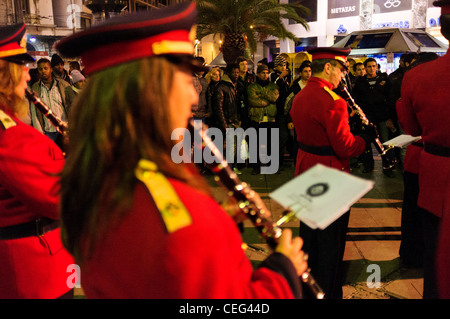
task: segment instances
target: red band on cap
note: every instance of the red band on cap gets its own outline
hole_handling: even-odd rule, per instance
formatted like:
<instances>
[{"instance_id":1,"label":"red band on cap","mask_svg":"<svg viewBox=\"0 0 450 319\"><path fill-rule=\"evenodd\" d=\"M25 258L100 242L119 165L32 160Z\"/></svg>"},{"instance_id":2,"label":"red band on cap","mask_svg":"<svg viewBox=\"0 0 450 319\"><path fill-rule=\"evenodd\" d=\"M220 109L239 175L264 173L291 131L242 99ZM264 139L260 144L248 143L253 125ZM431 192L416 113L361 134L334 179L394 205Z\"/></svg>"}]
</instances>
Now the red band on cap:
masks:
<instances>
[{"instance_id":1,"label":"red band on cap","mask_svg":"<svg viewBox=\"0 0 450 319\"><path fill-rule=\"evenodd\" d=\"M26 48L21 47L17 42L13 42L15 43L9 43L0 47L0 57L5 57L12 56L25 53L27 52Z\"/></svg>"},{"instance_id":2,"label":"red band on cap","mask_svg":"<svg viewBox=\"0 0 450 319\"><path fill-rule=\"evenodd\" d=\"M88 74L119 64L155 55L166 54L193 54L193 48L192 43L189 37L189 32L185 30L177 30L159 34L152 37L136 40L122 42L118 42L107 45L100 46L86 52L82 55L83 63L85 67L84 71ZM157 50L160 52L155 52L155 48L161 44L164 46L164 50ZM170 43L175 43L171 48ZM163 45L168 42L170 45Z\"/></svg>"},{"instance_id":3,"label":"red band on cap","mask_svg":"<svg viewBox=\"0 0 450 319\"><path fill-rule=\"evenodd\" d=\"M346 56L342 55L338 55L334 53L326 52L319 52L321 53L316 53L312 54L312 58L313 60L322 59L335 59L337 58L346 60Z\"/></svg>"},{"instance_id":4,"label":"red band on cap","mask_svg":"<svg viewBox=\"0 0 450 319\"><path fill-rule=\"evenodd\" d=\"M446 6L441 7L441 14L443 15L450 14L450 5L446 5Z\"/></svg>"}]
</instances>

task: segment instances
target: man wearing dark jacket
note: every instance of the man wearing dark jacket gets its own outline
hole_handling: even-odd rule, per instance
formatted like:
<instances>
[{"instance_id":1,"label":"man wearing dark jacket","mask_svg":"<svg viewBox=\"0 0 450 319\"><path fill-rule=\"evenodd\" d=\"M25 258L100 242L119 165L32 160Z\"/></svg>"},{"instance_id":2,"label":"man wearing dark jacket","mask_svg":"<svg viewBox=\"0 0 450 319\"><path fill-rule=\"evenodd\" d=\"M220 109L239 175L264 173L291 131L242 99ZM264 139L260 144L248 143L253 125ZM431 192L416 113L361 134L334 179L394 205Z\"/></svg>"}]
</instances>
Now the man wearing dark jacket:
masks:
<instances>
[{"instance_id":1,"label":"man wearing dark jacket","mask_svg":"<svg viewBox=\"0 0 450 319\"><path fill-rule=\"evenodd\" d=\"M256 80L256 76L252 73L248 71L248 60L244 57L240 57L236 60L239 66L239 76L237 82L238 107L238 112L240 117L241 125L244 129L248 128L249 124L249 117L248 112L249 106L248 101L247 90L248 86Z\"/></svg>"},{"instance_id":2,"label":"man wearing dark jacket","mask_svg":"<svg viewBox=\"0 0 450 319\"><path fill-rule=\"evenodd\" d=\"M64 62L62 58L57 54L53 54L52 58L51 59L51 65L53 72L53 77L59 79L63 80L69 83L69 84L73 84L72 80L67 71L64 67Z\"/></svg>"},{"instance_id":3,"label":"man wearing dark jacket","mask_svg":"<svg viewBox=\"0 0 450 319\"><path fill-rule=\"evenodd\" d=\"M224 75L220 82L216 86L215 91L212 97L212 122L211 126L219 128L221 130L223 137L227 136L227 130L240 127L240 122L237 105L238 100L237 95L237 82L239 74L239 66L236 64L230 64L226 67ZM237 150L236 146L236 142L233 137L233 140L224 140L227 152L231 152L234 150L235 155ZM237 159L235 158L233 165L233 169L237 174L241 174L237 167ZM231 158L227 157L228 161Z\"/></svg>"},{"instance_id":4,"label":"man wearing dark jacket","mask_svg":"<svg viewBox=\"0 0 450 319\"><path fill-rule=\"evenodd\" d=\"M379 133L381 142L385 142L389 139L388 126L392 126L392 119L390 118L388 102L391 85L387 73L379 73L377 61L373 58L369 58L364 61L366 76L358 77L353 88L353 96L356 102L361 108L367 117L369 121L375 125ZM367 149L360 157L364 167L363 173L367 173L373 171L374 167L374 162L371 145L368 145ZM383 173L389 177L393 177L392 168L386 169L383 168ZM387 154L393 161L393 153L391 149ZM382 166L385 167L385 162Z\"/></svg>"}]
</instances>

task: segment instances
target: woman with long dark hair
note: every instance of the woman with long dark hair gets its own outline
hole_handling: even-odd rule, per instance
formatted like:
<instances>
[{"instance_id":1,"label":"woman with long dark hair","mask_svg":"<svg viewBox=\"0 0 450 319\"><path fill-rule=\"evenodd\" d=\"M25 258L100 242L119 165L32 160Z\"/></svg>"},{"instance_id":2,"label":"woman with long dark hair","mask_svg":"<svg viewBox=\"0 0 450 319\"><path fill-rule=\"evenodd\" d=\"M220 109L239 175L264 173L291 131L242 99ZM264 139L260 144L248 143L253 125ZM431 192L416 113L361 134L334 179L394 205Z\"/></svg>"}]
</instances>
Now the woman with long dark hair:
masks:
<instances>
[{"instance_id":1,"label":"woman with long dark hair","mask_svg":"<svg viewBox=\"0 0 450 319\"><path fill-rule=\"evenodd\" d=\"M198 95L193 87L192 72L199 69L192 57L193 48L189 33L196 16L195 3L188 2L177 6L116 18L60 41L57 48L63 55L81 55L89 78L71 112L68 157L62 176L62 196L63 241L81 267L81 283L87 298L286 298L299 297L298 277L307 267L301 251L301 238L292 239L290 230L284 234L276 253L269 257L257 271L253 270L241 247L242 243L238 229L233 220L211 196L208 186L191 163L174 163L171 158L171 151L177 141L171 140L172 131L177 128L185 128L192 114L190 108L198 102Z\"/></svg>"}]
</instances>

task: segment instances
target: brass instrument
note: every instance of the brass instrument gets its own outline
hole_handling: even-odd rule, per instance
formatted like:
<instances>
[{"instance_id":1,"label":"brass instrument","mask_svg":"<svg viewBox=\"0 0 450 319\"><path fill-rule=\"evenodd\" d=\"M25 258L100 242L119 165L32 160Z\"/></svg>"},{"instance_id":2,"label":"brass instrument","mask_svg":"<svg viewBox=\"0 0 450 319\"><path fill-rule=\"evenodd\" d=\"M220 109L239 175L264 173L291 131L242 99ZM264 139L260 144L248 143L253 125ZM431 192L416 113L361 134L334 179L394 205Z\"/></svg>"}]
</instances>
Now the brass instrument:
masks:
<instances>
[{"instance_id":1,"label":"brass instrument","mask_svg":"<svg viewBox=\"0 0 450 319\"><path fill-rule=\"evenodd\" d=\"M285 212L284 217L274 224L270 219L270 212L264 210L264 206L261 197L245 183L240 181L237 175L231 168L223 157L222 152L218 150L211 139L207 135L203 127L200 129L194 126L196 125L191 120L189 130L195 134L200 134L202 143L202 149L208 149L217 161L217 163L205 163L215 176L215 181L222 184L229 192L229 195L234 197L237 200L238 206L245 216L251 220L255 227L265 240L271 249L275 249L282 232L280 225L293 218L295 214L289 211ZM325 295L321 288L310 273L310 269L307 269L301 276L302 281L310 290L316 299L323 299Z\"/></svg>"},{"instance_id":2,"label":"brass instrument","mask_svg":"<svg viewBox=\"0 0 450 319\"><path fill-rule=\"evenodd\" d=\"M347 103L351 109L359 118L361 122L361 128L363 131L369 127L371 127L376 133L376 138L372 141L377 151L383 159L383 169L389 169L395 166L395 162L386 156L387 151L392 150L392 145L386 148L381 142L379 138L378 130L374 124L370 122L360 107L358 106L349 92L346 85L341 81L338 88L342 92Z\"/></svg>"}]
</instances>

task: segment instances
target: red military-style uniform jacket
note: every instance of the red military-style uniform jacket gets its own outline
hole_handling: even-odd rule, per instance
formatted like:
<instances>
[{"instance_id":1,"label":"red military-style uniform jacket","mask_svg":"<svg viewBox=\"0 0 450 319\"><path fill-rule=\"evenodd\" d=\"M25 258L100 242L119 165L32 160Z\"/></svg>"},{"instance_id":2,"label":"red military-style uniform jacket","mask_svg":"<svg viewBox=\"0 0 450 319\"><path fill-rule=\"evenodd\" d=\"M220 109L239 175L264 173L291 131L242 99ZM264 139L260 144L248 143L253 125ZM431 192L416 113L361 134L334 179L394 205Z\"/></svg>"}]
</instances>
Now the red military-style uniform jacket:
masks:
<instances>
[{"instance_id":1,"label":"red military-style uniform jacket","mask_svg":"<svg viewBox=\"0 0 450 319\"><path fill-rule=\"evenodd\" d=\"M417 146L413 144L407 146L406 152L404 160L404 170L411 173L416 174L418 174L419 170L419 165L420 155L423 149L421 146ZM423 142L421 140L417 142L419 143Z\"/></svg>"},{"instance_id":2,"label":"red military-style uniform jacket","mask_svg":"<svg viewBox=\"0 0 450 319\"><path fill-rule=\"evenodd\" d=\"M450 78L447 76L435 77L440 74L447 75L450 71L450 51L445 55L435 60L416 66L405 74L402 84L401 98L397 103L397 112L400 124L406 133L415 136L422 136L424 147L420 154L418 171L419 179L419 192L418 205L433 214L441 218L441 226L437 257L437 273L440 297L445 298L450 298L450 276L448 272L450 265L450 164L450 157L434 155L427 152L427 144L433 144L450 149L450 109L449 105L450 97Z\"/></svg>"},{"instance_id":3,"label":"red military-style uniform jacket","mask_svg":"<svg viewBox=\"0 0 450 319\"><path fill-rule=\"evenodd\" d=\"M1 116L7 125L0 125L0 228L30 222L38 218L59 219L58 207L59 203L59 197L57 191L58 175L64 164L64 158L60 149L48 138L30 126L23 123L16 118L0 110ZM74 263L72 258L63 247L60 237L60 230L57 228L42 235L11 239L0 239L0 298L56 298L68 292L69 288L67 284L67 266Z\"/></svg>"},{"instance_id":4,"label":"red military-style uniform jacket","mask_svg":"<svg viewBox=\"0 0 450 319\"><path fill-rule=\"evenodd\" d=\"M281 274L266 267L262 267L254 271L242 248L242 240L236 224L213 199L179 181L168 179L175 192L187 210L191 220L186 224L170 232L147 187L139 182L135 188L133 206L116 228L112 228L107 232L96 246L94 254L81 265L81 284L87 298L127 298L188 299L257 298L292 298L293 294L287 280Z\"/></svg>"},{"instance_id":5,"label":"red military-style uniform jacket","mask_svg":"<svg viewBox=\"0 0 450 319\"><path fill-rule=\"evenodd\" d=\"M350 157L355 157L363 153L366 145L364 139L351 133L348 121L348 115L347 104L343 99L333 92L333 85L327 81L316 77L311 77L304 89L295 96L290 113L297 135L298 142L315 147L331 147L336 155L316 155L299 149L296 164L295 175L299 174L319 163L329 167L350 172Z\"/></svg>"},{"instance_id":6,"label":"red military-style uniform jacket","mask_svg":"<svg viewBox=\"0 0 450 319\"><path fill-rule=\"evenodd\" d=\"M428 143L450 148L450 109L449 105L450 95L450 80L447 76L436 79L436 74L445 74L446 71L450 72L450 57L447 52L447 55L430 62L417 66L406 73L402 83L401 98L397 103L397 111L400 124L407 134L415 136L421 136L424 144ZM427 152L422 152L420 156L419 169L419 194L418 205L439 217L442 217L446 199L450 197L449 181L450 177L450 158L446 157L433 155Z\"/></svg>"}]
</instances>

